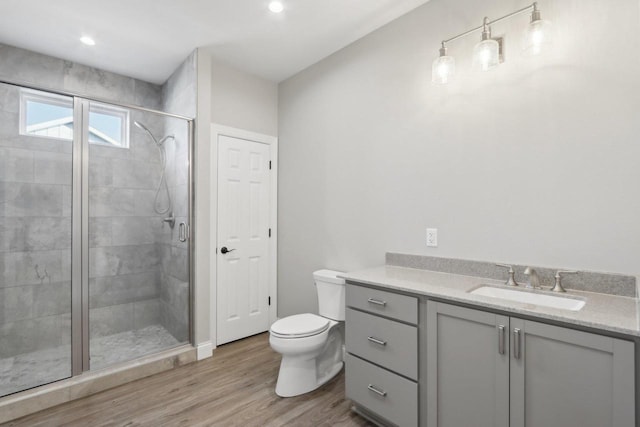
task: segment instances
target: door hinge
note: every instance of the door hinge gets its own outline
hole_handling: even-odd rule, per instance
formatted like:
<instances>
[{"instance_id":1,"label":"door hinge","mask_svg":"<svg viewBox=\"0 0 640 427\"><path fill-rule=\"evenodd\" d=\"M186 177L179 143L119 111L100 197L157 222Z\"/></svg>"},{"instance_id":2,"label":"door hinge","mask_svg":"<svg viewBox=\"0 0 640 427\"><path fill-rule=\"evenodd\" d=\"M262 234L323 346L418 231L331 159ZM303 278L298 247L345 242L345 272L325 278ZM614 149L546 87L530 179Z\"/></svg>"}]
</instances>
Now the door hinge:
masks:
<instances>
[{"instance_id":1,"label":"door hinge","mask_svg":"<svg viewBox=\"0 0 640 427\"><path fill-rule=\"evenodd\" d=\"M268 235L270 239L271 236L271 228L268 229Z\"/></svg>"},{"instance_id":2,"label":"door hinge","mask_svg":"<svg viewBox=\"0 0 640 427\"><path fill-rule=\"evenodd\" d=\"M271 298L269 295L268 300L268 304L270 307L271 303Z\"/></svg>"},{"instance_id":3,"label":"door hinge","mask_svg":"<svg viewBox=\"0 0 640 427\"><path fill-rule=\"evenodd\" d=\"M272 168L272 161L269 161L269 170L273 169Z\"/></svg>"}]
</instances>

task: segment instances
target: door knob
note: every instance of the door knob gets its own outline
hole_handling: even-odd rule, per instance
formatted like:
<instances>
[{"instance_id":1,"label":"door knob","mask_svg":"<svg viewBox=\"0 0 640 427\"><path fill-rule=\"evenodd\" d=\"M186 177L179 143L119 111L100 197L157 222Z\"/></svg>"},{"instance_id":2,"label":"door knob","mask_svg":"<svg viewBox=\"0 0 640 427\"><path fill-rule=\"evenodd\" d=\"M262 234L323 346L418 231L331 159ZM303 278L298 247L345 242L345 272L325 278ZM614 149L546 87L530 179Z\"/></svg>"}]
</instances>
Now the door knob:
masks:
<instances>
[{"instance_id":1,"label":"door knob","mask_svg":"<svg viewBox=\"0 0 640 427\"><path fill-rule=\"evenodd\" d=\"M228 249L228 248L223 246L220 250L220 251L222 254L226 254L226 253L234 251L236 249Z\"/></svg>"}]
</instances>

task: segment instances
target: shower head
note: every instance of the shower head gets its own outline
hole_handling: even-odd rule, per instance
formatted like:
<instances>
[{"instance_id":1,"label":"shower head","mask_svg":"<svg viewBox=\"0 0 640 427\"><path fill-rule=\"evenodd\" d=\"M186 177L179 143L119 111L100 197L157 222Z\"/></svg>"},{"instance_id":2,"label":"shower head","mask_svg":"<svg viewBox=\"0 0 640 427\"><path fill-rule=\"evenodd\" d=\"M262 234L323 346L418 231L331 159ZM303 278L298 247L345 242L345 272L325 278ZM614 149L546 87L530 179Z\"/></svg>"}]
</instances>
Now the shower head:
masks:
<instances>
[{"instance_id":1,"label":"shower head","mask_svg":"<svg viewBox=\"0 0 640 427\"><path fill-rule=\"evenodd\" d=\"M134 125L136 126L140 129L146 132L151 138L157 146L160 146L161 144L162 143L158 141L153 134L145 125L140 122L136 121L134 121Z\"/></svg>"}]
</instances>

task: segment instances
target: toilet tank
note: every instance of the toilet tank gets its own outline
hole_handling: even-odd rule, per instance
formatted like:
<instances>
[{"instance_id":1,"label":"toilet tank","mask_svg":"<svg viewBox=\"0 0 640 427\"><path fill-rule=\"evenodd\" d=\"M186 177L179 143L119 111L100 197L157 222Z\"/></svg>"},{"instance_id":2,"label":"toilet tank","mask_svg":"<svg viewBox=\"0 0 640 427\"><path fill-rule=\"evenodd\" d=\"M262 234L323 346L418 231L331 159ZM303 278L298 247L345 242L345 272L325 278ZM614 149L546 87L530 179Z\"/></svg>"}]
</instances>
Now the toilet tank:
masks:
<instances>
[{"instance_id":1,"label":"toilet tank","mask_svg":"<svg viewBox=\"0 0 640 427\"><path fill-rule=\"evenodd\" d=\"M313 273L315 283L318 297L319 315L337 321L343 321L345 318L345 280L336 276L343 273L341 272L329 270L318 270Z\"/></svg>"}]
</instances>

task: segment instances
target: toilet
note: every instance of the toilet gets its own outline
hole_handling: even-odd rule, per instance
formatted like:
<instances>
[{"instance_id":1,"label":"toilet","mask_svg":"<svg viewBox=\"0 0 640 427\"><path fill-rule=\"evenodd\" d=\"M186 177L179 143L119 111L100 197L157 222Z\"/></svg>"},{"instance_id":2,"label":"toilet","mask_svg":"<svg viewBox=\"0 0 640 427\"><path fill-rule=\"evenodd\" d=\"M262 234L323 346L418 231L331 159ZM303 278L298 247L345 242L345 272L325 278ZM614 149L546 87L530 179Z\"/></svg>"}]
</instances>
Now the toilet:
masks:
<instances>
[{"instance_id":1,"label":"toilet","mask_svg":"<svg viewBox=\"0 0 640 427\"><path fill-rule=\"evenodd\" d=\"M319 304L319 315L308 313L289 316L274 322L270 329L270 344L273 350L282 354L282 358L275 391L280 397L292 397L317 389L339 373L343 365L344 343L345 289L345 280L337 277L341 272L329 270L320 270L313 273Z\"/></svg>"}]
</instances>

